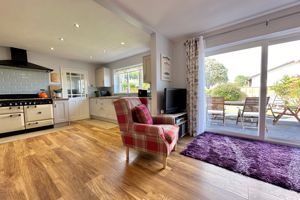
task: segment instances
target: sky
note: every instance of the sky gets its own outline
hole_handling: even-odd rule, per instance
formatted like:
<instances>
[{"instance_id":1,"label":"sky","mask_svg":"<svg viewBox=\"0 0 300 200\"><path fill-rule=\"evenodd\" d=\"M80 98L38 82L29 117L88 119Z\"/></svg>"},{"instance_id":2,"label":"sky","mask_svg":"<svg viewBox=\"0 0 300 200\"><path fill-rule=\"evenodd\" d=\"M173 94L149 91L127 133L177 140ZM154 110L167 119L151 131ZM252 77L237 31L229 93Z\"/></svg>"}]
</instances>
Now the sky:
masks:
<instances>
[{"instance_id":1,"label":"sky","mask_svg":"<svg viewBox=\"0 0 300 200\"><path fill-rule=\"evenodd\" d=\"M224 65L228 70L228 77L230 82L234 81L235 77L239 75L252 76L260 73L261 63L261 47L256 47L232 52L222 54L214 55L207 58L213 58ZM287 63L291 61L296 61L300 60L300 40L285 43L277 44L269 46L268 70L281 65ZM299 71L294 74L300 74L300 67Z\"/></svg>"}]
</instances>

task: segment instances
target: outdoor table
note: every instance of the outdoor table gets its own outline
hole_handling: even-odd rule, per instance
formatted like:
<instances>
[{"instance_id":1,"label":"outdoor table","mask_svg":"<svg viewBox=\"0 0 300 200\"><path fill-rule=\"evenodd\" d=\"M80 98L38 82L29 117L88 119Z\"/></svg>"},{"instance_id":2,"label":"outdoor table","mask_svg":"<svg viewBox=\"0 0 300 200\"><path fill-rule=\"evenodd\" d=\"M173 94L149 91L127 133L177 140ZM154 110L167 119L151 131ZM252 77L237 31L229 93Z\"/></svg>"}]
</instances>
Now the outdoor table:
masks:
<instances>
[{"instance_id":1,"label":"outdoor table","mask_svg":"<svg viewBox=\"0 0 300 200\"><path fill-rule=\"evenodd\" d=\"M300 116L299 118L300 111L300 107L298 106L293 106L285 105L282 112L280 112L277 116L273 113L274 118L273 121L274 126L280 119L283 115L285 115L294 116L298 121L300 124Z\"/></svg>"}]
</instances>

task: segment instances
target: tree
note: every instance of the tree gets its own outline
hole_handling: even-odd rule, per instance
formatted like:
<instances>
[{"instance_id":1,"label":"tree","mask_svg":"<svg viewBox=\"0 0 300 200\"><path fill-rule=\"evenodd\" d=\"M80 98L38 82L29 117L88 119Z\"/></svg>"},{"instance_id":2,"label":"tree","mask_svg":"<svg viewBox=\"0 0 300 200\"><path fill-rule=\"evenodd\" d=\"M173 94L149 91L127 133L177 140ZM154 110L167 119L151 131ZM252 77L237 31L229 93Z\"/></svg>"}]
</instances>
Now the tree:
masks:
<instances>
[{"instance_id":1,"label":"tree","mask_svg":"<svg viewBox=\"0 0 300 200\"><path fill-rule=\"evenodd\" d=\"M276 95L278 95L283 100L287 103L291 105L299 106L300 104L300 75L296 76L289 76L285 75L284 77L273 86L270 88L275 91Z\"/></svg>"},{"instance_id":2,"label":"tree","mask_svg":"<svg viewBox=\"0 0 300 200\"><path fill-rule=\"evenodd\" d=\"M206 59L205 64L206 68L205 69L206 82L206 86L208 89L215 85L225 83L229 82L228 81L228 71L226 67L222 64L218 62L214 59Z\"/></svg>"},{"instance_id":3,"label":"tree","mask_svg":"<svg viewBox=\"0 0 300 200\"><path fill-rule=\"evenodd\" d=\"M224 100L227 101L236 101L241 99L244 95L241 91L239 87L235 84L231 83L227 83L225 84L219 85L215 87L210 90L209 90L208 94L209 96L220 97L224 97Z\"/></svg>"},{"instance_id":4,"label":"tree","mask_svg":"<svg viewBox=\"0 0 300 200\"><path fill-rule=\"evenodd\" d=\"M236 76L234 81L237 85L241 87L246 86L248 85L249 77L247 76L241 75L237 75L239 76Z\"/></svg>"}]
</instances>

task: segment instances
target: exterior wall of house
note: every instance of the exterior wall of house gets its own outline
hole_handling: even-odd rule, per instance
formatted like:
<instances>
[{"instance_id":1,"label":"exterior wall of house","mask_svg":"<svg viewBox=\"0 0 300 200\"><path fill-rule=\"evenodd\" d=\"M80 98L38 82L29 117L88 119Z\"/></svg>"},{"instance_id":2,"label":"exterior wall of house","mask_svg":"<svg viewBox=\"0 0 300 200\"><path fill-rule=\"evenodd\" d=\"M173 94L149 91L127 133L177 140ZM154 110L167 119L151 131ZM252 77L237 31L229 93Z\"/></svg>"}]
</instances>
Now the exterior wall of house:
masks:
<instances>
[{"instance_id":1,"label":"exterior wall of house","mask_svg":"<svg viewBox=\"0 0 300 200\"><path fill-rule=\"evenodd\" d=\"M268 75L267 86L273 86L277 82L282 79L284 75L293 76L300 75L300 61L298 61L293 63L292 63L274 70L268 72ZM260 75L256 75L258 76L253 77L251 87L259 87L260 85Z\"/></svg>"}]
</instances>

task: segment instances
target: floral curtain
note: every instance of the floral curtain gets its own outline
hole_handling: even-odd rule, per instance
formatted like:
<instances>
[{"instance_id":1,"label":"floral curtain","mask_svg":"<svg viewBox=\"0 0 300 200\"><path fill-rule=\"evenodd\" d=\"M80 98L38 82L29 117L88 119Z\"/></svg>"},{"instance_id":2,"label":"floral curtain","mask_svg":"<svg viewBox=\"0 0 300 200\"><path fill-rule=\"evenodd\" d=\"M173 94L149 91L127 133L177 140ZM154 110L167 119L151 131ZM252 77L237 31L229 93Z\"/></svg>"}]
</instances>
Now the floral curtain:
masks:
<instances>
[{"instance_id":1,"label":"floral curtain","mask_svg":"<svg viewBox=\"0 0 300 200\"><path fill-rule=\"evenodd\" d=\"M189 117L188 123L189 131L190 135L195 136L204 132L205 128L206 120L206 113L205 90L205 68L204 61L205 57L204 52L204 45L203 36L198 38L193 38L185 42L186 52L187 79L187 105L188 119Z\"/></svg>"}]
</instances>

